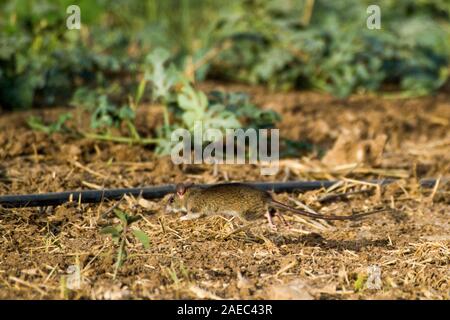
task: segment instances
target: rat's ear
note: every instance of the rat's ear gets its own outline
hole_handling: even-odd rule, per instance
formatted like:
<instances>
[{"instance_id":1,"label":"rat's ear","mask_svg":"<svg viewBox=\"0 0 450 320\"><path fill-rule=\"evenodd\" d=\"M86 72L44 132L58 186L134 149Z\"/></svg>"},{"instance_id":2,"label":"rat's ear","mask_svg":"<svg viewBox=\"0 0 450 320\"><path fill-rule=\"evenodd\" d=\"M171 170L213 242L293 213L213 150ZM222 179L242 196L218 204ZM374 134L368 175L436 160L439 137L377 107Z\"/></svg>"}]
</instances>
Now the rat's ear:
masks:
<instances>
[{"instance_id":1,"label":"rat's ear","mask_svg":"<svg viewBox=\"0 0 450 320\"><path fill-rule=\"evenodd\" d=\"M177 195L181 198L183 197L187 189L191 187L193 184L192 182L188 182L186 183L178 183L176 186L176 191Z\"/></svg>"},{"instance_id":2,"label":"rat's ear","mask_svg":"<svg viewBox=\"0 0 450 320\"><path fill-rule=\"evenodd\" d=\"M186 191L187 187L188 186L186 186L182 183L178 183L176 186L176 192L179 197L182 197Z\"/></svg>"}]
</instances>

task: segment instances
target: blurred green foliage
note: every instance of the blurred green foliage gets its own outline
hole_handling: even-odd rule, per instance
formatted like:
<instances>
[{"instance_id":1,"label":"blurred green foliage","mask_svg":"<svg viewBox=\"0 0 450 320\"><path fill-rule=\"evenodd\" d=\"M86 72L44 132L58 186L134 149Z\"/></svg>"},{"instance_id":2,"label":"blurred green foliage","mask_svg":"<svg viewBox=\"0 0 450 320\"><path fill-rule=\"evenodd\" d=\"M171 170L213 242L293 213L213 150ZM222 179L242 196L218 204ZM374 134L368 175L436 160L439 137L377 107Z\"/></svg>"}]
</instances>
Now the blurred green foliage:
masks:
<instances>
[{"instance_id":1,"label":"blurred green foliage","mask_svg":"<svg viewBox=\"0 0 450 320\"><path fill-rule=\"evenodd\" d=\"M155 153L162 155L170 153L172 146L178 141L172 141L171 136L174 129L183 128L192 132L196 126L201 125L203 129L213 128L224 132L229 128L271 128L281 118L277 113L271 110L262 110L250 102L249 96L243 93L214 91L209 94L197 89L192 85L187 76L176 67L171 60L169 51L162 48L156 48L147 55L142 64L142 78L137 83L134 96L127 94L128 102L120 104L114 92L105 88L92 88L82 87L77 89L70 103L89 112L91 116L90 129L75 129L78 133L87 138L124 143L145 145L150 144L156 146ZM146 92L151 92L151 101L163 107L164 122L155 129L155 138L142 138L135 125L136 109ZM27 122L32 129L45 132L49 134L65 129L64 122L70 118L63 118L54 123L44 124L42 120L31 117ZM206 141L212 141L213 137L209 137Z\"/></svg>"},{"instance_id":2,"label":"blurred green foliage","mask_svg":"<svg viewBox=\"0 0 450 320\"><path fill-rule=\"evenodd\" d=\"M145 75L143 79L145 85L147 81L151 88L153 100L162 103L164 107L164 125L157 130L157 146L155 151L159 154L168 154L176 141L171 141L171 134L175 128L184 128L192 132L200 124L202 129L217 129L223 132L227 129L246 127L255 129L273 127L276 121L281 119L276 112L269 110L262 110L251 103L248 95L243 93L214 91L208 94L200 90L195 89L188 80L186 75L180 72L173 64L169 64L169 52L161 48L157 48L147 56ZM204 138L207 142L213 141L214 137ZM169 113L173 114L173 120L169 122ZM142 81L139 87L143 86Z\"/></svg>"},{"instance_id":3,"label":"blurred green foliage","mask_svg":"<svg viewBox=\"0 0 450 320\"><path fill-rule=\"evenodd\" d=\"M65 122L73 117L71 113L62 113L55 122L48 125L44 124L41 118L40 117L32 116L27 119L27 122L30 127L34 130L43 132L48 134L52 134L56 132L59 132L65 129Z\"/></svg>"},{"instance_id":4,"label":"blurred green foliage","mask_svg":"<svg viewBox=\"0 0 450 320\"><path fill-rule=\"evenodd\" d=\"M235 0L223 1L201 0L89 0L5 0L0 3L0 108L16 109L69 103L77 91L89 88L107 96L109 102L103 101L103 107L109 103L122 106L126 103L130 92L136 92L140 99L152 94L159 96L167 83L158 83L150 92L141 86L140 95L137 89L143 82L137 75L146 73L147 59L161 59L160 53L153 51L161 46L169 51L163 62L169 61L192 80L203 80L209 78L264 84L277 89L304 88L316 88L344 97L355 91L378 91L391 86L409 95L429 94L442 86L449 78L450 32L450 4L448 0L385 0L375 1L381 8L382 30L370 30L366 28L367 6L374 3L370 0L353 1L309 0ZM67 30L66 25L66 7L75 3L81 7L82 30ZM104 117L115 113L105 107L102 113L96 115L96 121L113 122L120 114Z\"/></svg>"},{"instance_id":5,"label":"blurred green foliage","mask_svg":"<svg viewBox=\"0 0 450 320\"><path fill-rule=\"evenodd\" d=\"M439 88L448 78L449 73L450 39L450 1L376 1L381 8L381 30L372 30L366 29L367 7L375 1L290 1L255 0L246 2L237 8L232 8L217 20L214 35L220 39L231 38L234 44L219 55L214 62L215 74L220 74L229 79L253 83L263 83L277 88L308 87L319 88L332 93L340 97L344 97L358 90L379 90L383 84L394 84L407 93L418 95L429 93Z\"/></svg>"}]
</instances>

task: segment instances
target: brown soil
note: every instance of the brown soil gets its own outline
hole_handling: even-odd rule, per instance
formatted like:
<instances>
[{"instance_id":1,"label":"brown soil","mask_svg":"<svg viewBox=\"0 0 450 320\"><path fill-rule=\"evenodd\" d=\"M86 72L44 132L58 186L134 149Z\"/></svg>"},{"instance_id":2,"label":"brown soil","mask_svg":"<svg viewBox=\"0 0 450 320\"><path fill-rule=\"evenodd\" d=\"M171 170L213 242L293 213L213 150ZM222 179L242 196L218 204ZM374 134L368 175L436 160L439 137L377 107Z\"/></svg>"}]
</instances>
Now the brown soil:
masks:
<instances>
[{"instance_id":1,"label":"brown soil","mask_svg":"<svg viewBox=\"0 0 450 320\"><path fill-rule=\"evenodd\" d=\"M241 231L236 231L243 223L218 217L182 222L175 216L164 214L160 203L127 198L118 205L123 211L144 217L131 227L145 231L151 239L150 249L146 249L130 234L125 245L129 256L113 280L115 257L118 249L109 236L100 233L101 227L119 223L109 209L117 203L90 205L67 204L56 208L0 209L0 298L140 299L217 298L246 299L255 298L318 299L450 299L450 189L445 179L450 177L450 95L442 93L434 97L406 100L388 99L372 96L355 96L344 101L316 93L269 93L265 89L207 83L201 88L249 91L257 104L279 111L283 118L279 125L282 137L303 141L308 147L281 161L281 169L276 176L260 176L260 167L252 165L220 167L215 177L211 166L174 166L168 157L156 158L151 148L82 139L69 134L58 133L51 136L30 130L25 123L29 112L2 115L0 119L0 194L34 193L80 189L131 187L184 181L203 182L268 180L331 179L348 178L347 182L331 190L319 190L302 194L278 194L278 200L295 205L301 203L323 213L347 212L385 205L395 208L394 212L375 215L361 221L326 222L303 219L292 214L285 215L291 225L290 229L280 226L278 232L271 231L263 220ZM381 177L398 178L399 182L383 188L363 184L358 180ZM369 189L374 191L327 202L318 201L323 195ZM71 266L81 269L81 287L70 290L66 287ZM435 189L420 189L418 179L425 177L443 177ZM381 272L380 288L370 288L370 268L376 266ZM151 106L141 111L152 126L161 119ZM50 120L68 109L34 111ZM81 115L72 120L71 127L84 127L86 122Z\"/></svg>"}]
</instances>

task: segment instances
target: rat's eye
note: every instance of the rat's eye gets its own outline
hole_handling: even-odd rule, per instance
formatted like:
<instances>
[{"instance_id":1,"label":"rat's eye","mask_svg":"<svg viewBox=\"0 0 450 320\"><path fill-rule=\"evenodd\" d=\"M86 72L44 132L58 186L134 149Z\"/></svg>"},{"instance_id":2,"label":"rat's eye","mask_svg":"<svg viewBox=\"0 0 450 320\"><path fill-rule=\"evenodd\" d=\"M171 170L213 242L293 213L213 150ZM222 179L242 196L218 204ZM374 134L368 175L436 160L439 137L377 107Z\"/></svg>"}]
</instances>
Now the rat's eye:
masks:
<instances>
[{"instance_id":1,"label":"rat's eye","mask_svg":"<svg viewBox=\"0 0 450 320\"><path fill-rule=\"evenodd\" d=\"M169 203L173 203L174 201L174 197L172 197L169 199Z\"/></svg>"}]
</instances>

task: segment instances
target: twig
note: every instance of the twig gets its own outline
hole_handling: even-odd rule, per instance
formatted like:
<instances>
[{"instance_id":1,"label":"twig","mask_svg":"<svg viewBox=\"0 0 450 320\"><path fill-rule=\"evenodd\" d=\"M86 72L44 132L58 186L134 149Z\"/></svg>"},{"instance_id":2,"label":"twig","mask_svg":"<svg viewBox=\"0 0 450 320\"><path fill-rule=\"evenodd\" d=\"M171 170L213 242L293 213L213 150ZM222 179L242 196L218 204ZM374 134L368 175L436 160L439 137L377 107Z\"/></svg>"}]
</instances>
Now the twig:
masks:
<instances>
[{"instance_id":1,"label":"twig","mask_svg":"<svg viewBox=\"0 0 450 320\"><path fill-rule=\"evenodd\" d=\"M83 180L81 183L86 186L92 189L101 190L105 188L103 187L93 183L88 182Z\"/></svg>"},{"instance_id":2,"label":"twig","mask_svg":"<svg viewBox=\"0 0 450 320\"><path fill-rule=\"evenodd\" d=\"M196 61L193 65L193 70L194 72L199 69L199 68L213 59L221 52L231 47L232 43L233 42L228 40L228 41L221 42L219 46L216 46L209 50L203 57Z\"/></svg>"},{"instance_id":3,"label":"twig","mask_svg":"<svg viewBox=\"0 0 450 320\"><path fill-rule=\"evenodd\" d=\"M437 179L432 192L429 198L429 200L432 204L435 195L438 189L440 182L442 176L439 176Z\"/></svg>"},{"instance_id":4,"label":"twig","mask_svg":"<svg viewBox=\"0 0 450 320\"><path fill-rule=\"evenodd\" d=\"M106 176L91 169L83 165L77 161L73 161L72 164L77 167L95 176L99 177L103 179L107 179L107 176Z\"/></svg>"},{"instance_id":5,"label":"twig","mask_svg":"<svg viewBox=\"0 0 450 320\"><path fill-rule=\"evenodd\" d=\"M13 276L10 276L9 279L26 286L33 289L37 291L42 295L43 295L47 294L41 289L35 285L21 279Z\"/></svg>"},{"instance_id":6,"label":"twig","mask_svg":"<svg viewBox=\"0 0 450 320\"><path fill-rule=\"evenodd\" d=\"M360 190L348 192L338 193L334 194L326 195L318 199L317 201L320 203L330 202L335 200L346 199L351 195L361 194L365 194L372 193L373 191L369 189L364 189L366 190Z\"/></svg>"},{"instance_id":7,"label":"twig","mask_svg":"<svg viewBox=\"0 0 450 320\"><path fill-rule=\"evenodd\" d=\"M145 145L154 144L158 144L161 140L162 139L152 138L148 138L134 139L136 138L118 136L104 135L89 133L83 133L84 137L96 140L108 141L121 143L138 144Z\"/></svg>"},{"instance_id":8,"label":"twig","mask_svg":"<svg viewBox=\"0 0 450 320\"><path fill-rule=\"evenodd\" d=\"M118 201L112 206L102 214L102 217L105 217L115 209L121 204L124 198L123 196L119 201Z\"/></svg>"}]
</instances>

